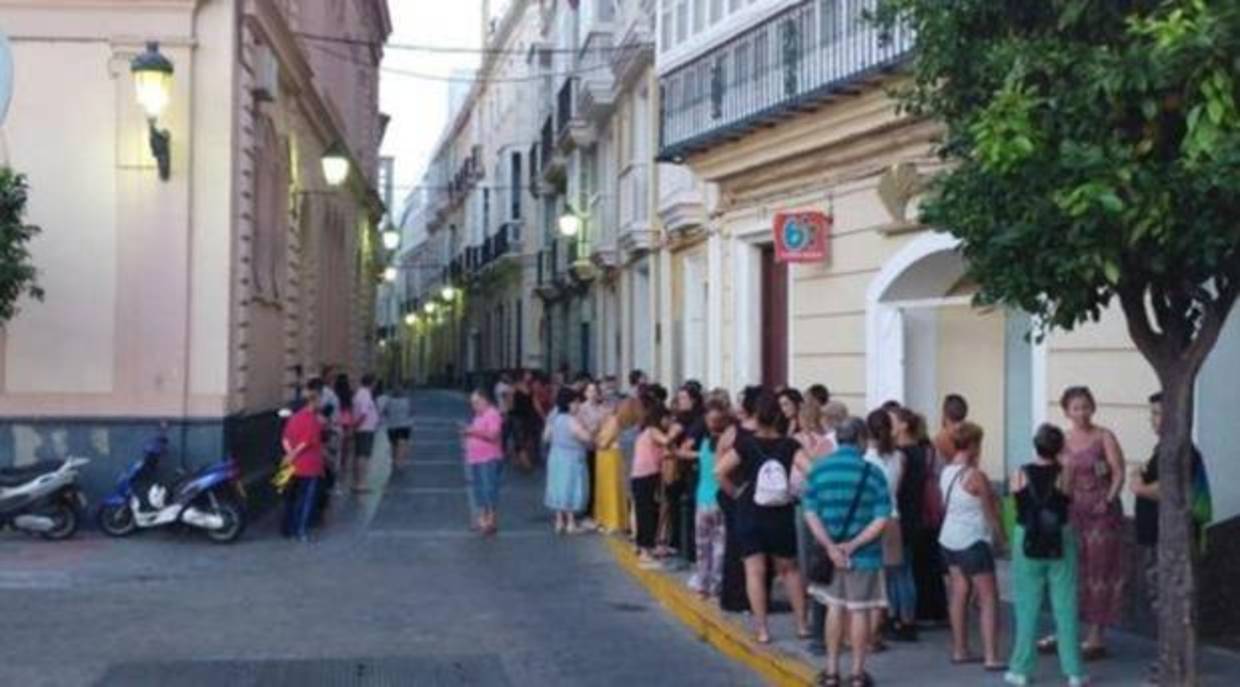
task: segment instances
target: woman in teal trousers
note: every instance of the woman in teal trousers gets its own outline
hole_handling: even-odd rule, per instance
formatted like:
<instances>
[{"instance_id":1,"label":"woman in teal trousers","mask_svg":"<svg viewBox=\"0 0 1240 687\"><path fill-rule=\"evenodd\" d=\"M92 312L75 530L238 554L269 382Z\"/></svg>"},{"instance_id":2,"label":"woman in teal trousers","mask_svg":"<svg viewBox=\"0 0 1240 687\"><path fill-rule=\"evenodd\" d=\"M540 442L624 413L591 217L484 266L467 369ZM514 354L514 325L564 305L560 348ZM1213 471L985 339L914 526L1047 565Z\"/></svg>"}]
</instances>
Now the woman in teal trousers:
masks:
<instances>
[{"instance_id":1,"label":"woman in teal trousers","mask_svg":"<svg viewBox=\"0 0 1240 687\"><path fill-rule=\"evenodd\" d=\"M1045 594L1048 590L1058 638L1057 648L1062 671L1071 686L1076 687L1087 683L1080 651L1077 586L1077 549L1075 535L1068 523L1068 501L1070 472L1063 470L1058 460L1065 443L1063 431L1053 425L1043 424L1034 436L1035 459L1013 475L1011 487L1017 502L1017 518L1012 545L1012 573L1016 626L1013 648L1005 680L1012 685L1026 685L1031 681L1037 658L1038 622Z\"/></svg>"}]
</instances>

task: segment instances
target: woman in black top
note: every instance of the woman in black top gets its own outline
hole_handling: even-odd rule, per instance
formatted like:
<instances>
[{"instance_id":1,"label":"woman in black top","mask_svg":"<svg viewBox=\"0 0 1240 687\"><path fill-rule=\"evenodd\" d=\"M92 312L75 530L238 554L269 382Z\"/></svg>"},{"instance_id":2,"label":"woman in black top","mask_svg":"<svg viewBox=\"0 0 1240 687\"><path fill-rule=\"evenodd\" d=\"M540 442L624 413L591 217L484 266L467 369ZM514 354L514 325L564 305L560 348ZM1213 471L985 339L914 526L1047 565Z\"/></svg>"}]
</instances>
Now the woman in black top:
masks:
<instances>
[{"instance_id":1,"label":"woman in black top","mask_svg":"<svg viewBox=\"0 0 1240 687\"><path fill-rule=\"evenodd\" d=\"M767 620L767 559L772 557L776 572L782 580L791 603L799 637L808 639L805 611L805 586L796 560L797 546L795 519L795 501L782 505L759 505L755 500L759 473L768 461L778 461L790 482L794 470L808 473L809 458L796 440L789 437L779 428L783 414L776 396L764 392L757 401L756 428L752 435L738 436L734 448L719 459L715 470L721 489L737 498L735 523L741 555L744 560L747 590L756 625L757 640L761 643L771 642Z\"/></svg>"},{"instance_id":2,"label":"woman in black top","mask_svg":"<svg viewBox=\"0 0 1240 687\"><path fill-rule=\"evenodd\" d=\"M897 447L904 455L905 472L897 496L902 533L912 569L916 594L916 617L919 622L941 624L947 621L947 598L943 577L944 569L938 543L939 523L926 521L926 490L938 490L937 475L932 445L925 433L925 422L921 416L906 408L899 408L892 411Z\"/></svg>"},{"instance_id":3,"label":"woman in black top","mask_svg":"<svg viewBox=\"0 0 1240 687\"><path fill-rule=\"evenodd\" d=\"M745 571L741 554L741 544L736 523L737 513L736 499L722 488L717 491L717 501L725 519L725 537L722 588L720 594L720 608L730 612L748 612L750 607L745 584ZM728 454L740 439L751 435L756 428L755 416L758 399L762 391L761 387L751 386L746 388L739 394L735 422L720 437L716 450L716 460Z\"/></svg>"}]
</instances>

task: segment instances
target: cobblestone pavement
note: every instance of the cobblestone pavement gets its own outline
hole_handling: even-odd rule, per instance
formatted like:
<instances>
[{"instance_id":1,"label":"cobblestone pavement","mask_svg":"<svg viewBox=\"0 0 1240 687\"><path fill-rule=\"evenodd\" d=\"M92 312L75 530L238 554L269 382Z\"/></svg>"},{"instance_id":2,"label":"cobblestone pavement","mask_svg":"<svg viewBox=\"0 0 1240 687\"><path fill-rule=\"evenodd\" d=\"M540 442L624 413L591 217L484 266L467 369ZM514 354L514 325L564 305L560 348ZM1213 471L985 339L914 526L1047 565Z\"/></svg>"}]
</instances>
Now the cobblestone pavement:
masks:
<instances>
[{"instance_id":1,"label":"cobblestone pavement","mask_svg":"<svg viewBox=\"0 0 1240 687\"><path fill-rule=\"evenodd\" d=\"M0 534L0 620L5 630L0 649L0 685L108 686L181 685L756 685L754 675L721 657L659 610L641 588L619 569L598 537L555 538L540 503L542 477L506 474L501 509L503 532L494 540L481 540L467 530L469 509L455 426L467 413L461 396L429 391L418 396L413 467L390 477L386 443L380 439L371 478L378 490L368 496L336 502L322 538L307 546L279 538L274 517L262 519L234 546L216 546L199 537L154 531L117 542L87 531L71 542L47 543L10 533Z\"/></svg>"}]
</instances>

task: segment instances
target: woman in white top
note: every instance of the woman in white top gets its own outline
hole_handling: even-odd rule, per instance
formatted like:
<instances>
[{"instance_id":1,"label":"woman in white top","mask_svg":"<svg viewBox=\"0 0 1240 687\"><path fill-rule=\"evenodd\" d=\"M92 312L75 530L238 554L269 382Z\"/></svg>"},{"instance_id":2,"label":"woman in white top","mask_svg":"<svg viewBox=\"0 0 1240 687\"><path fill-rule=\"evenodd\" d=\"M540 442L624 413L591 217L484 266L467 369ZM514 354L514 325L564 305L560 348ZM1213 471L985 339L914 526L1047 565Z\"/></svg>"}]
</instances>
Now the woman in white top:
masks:
<instances>
[{"instance_id":1,"label":"woman in white top","mask_svg":"<svg viewBox=\"0 0 1240 687\"><path fill-rule=\"evenodd\" d=\"M969 654L968 643L967 609L970 587L975 591L979 605L985 669L991 672L1003 672L1007 667L999 661L996 638L998 598L992 541L1001 547L1005 545L996 497L986 475L977 468L983 435L982 428L966 420L953 430L952 438L956 453L949 465L942 470L940 480L946 511L939 539L951 576L949 612L953 638L952 663L974 663L979 660Z\"/></svg>"}]
</instances>

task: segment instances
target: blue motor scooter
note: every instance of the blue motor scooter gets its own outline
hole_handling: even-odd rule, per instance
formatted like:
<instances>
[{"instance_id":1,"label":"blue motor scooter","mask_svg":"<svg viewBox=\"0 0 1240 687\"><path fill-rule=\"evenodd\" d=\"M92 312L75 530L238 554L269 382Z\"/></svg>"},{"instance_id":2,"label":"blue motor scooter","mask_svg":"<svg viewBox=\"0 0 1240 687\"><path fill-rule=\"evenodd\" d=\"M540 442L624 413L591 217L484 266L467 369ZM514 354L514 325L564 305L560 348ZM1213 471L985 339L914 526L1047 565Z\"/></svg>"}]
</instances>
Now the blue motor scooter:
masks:
<instances>
[{"instance_id":1,"label":"blue motor scooter","mask_svg":"<svg viewBox=\"0 0 1240 687\"><path fill-rule=\"evenodd\" d=\"M181 524L202 530L215 543L230 543L239 538L245 528L244 493L239 465L230 458L182 476L170 485L162 484L158 478L159 459L167 453L168 439L161 435L144 445L143 456L121 473L115 490L103 500L98 512L98 524L106 534L116 537L126 536L138 530Z\"/></svg>"}]
</instances>

